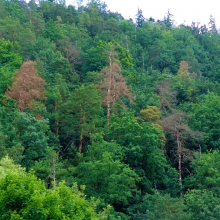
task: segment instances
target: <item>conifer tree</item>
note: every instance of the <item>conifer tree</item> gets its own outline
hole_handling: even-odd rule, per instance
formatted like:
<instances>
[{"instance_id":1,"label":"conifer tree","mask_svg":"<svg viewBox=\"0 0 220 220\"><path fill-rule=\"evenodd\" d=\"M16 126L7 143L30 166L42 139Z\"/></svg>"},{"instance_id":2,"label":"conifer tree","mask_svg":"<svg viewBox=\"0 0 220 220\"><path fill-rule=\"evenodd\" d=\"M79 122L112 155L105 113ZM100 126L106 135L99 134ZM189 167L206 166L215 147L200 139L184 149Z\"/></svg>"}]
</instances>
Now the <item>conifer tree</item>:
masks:
<instances>
[{"instance_id":1,"label":"conifer tree","mask_svg":"<svg viewBox=\"0 0 220 220\"><path fill-rule=\"evenodd\" d=\"M62 124L64 130L67 130L67 134L70 136L76 135L79 141L79 145L78 150L81 154L83 150L83 142L86 137L89 139L91 134L95 133L98 129L99 119L99 115L101 112L101 98L98 93L97 88L92 84L86 86L82 85L80 88L76 89L70 98L63 106L63 110L64 114Z\"/></svg>"},{"instance_id":2,"label":"conifer tree","mask_svg":"<svg viewBox=\"0 0 220 220\"><path fill-rule=\"evenodd\" d=\"M136 23L137 27L141 27L142 25L145 21L145 19L142 13L142 10L138 8L138 12L136 16Z\"/></svg>"},{"instance_id":3,"label":"conifer tree","mask_svg":"<svg viewBox=\"0 0 220 220\"><path fill-rule=\"evenodd\" d=\"M35 62L31 61L27 61L22 64L22 65L20 69L12 79L13 83L12 86L9 86L5 94L8 97L16 100L18 105L18 109L22 112L26 110L29 104L35 99L41 100L45 98L45 90L44 86L46 85L46 82L38 75L37 70L35 66Z\"/></svg>"},{"instance_id":4,"label":"conifer tree","mask_svg":"<svg viewBox=\"0 0 220 220\"><path fill-rule=\"evenodd\" d=\"M116 59L116 54L114 46L111 46L109 52L108 50L108 54L109 66L106 67L101 70L105 74L104 79L102 83L99 88L104 91L103 96L103 100L107 107L107 115L108 125L110 121L111 109L111 108L113 104L120 100L121 97L124 96L128 98L130 100L134 99L134 95L131 93L129 88L126 84L125 78L121 75L118 73L122 70L121 69Z\"/></svg>"}]
</instances>

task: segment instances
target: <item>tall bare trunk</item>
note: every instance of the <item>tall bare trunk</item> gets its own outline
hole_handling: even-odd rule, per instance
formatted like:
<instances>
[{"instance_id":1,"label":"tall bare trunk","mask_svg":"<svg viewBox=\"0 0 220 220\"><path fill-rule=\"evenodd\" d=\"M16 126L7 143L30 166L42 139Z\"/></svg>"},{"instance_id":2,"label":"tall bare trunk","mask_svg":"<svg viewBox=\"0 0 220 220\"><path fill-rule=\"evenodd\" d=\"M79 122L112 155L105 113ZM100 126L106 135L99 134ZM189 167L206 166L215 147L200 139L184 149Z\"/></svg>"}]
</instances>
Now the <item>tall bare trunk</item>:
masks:
<instances>
[{"instance_id":1,"label":"tall bare trunk","mask_svg":"<svg viewBox=\"0 0 220 220\"><path fill-rule=\"evenodd\" d=\"M53 186L54 192L56 189L56 163L57 162L53 161Z\"/></svg>"},{"instance_id":2,"label":"tall bare trunk","mask_svg":"<svg viewBox=\"0 0 220 220\"><path fill-rule=\"evenodd\" d=\"M55 152L50 156L52 157L51 160L52 158L51 164L52 168L52 172L53 186L53 191L57 190L56 189L56 161L57 163L56 157L56 153Z\"/></svg>"},{"instance_id":3,"label":"tall bare trunk","mask_svg":"<svg viewBox=\"0 0 220 220\"><path fill-rule=\"evenodd\" d=\"M110 122L111 105L111 99L110 101L111 97L111 83L110 81L109 84L107 92L107 116L108 126ZM111 77L110 80L111 81Z\"/></svg>"},{"instance_id":4,"label":"tall bare trunk","mask_svg":"<svg viewBox=\"0 0 220 220\"><path fill-rule=\"evenodd\" d=\"M109 79L107 91L107 116L108 126L110 122L111 106L111 94L112 78L112 56L111 58L112 54L113 53L110 53L109 58Z\"/></svg>"},{"instance_id":5,"label":"tall bare trunk","mask_svg":"<svg viewBox=\"0 0 220 220\"><path fill-rule=\"evenodd\" d=\"M178 174L180 187L182 188L182 148L181 135L179 131L176 132L177 144L178 160Z\"/></svg>"},{"instance_id":6,"label":"tall bare trunk","mask_svg":"<svg viewBox=\"0 0 220 220\"><path fill-rule=\"evenodd\" d=\"M79 143L79 153L83 153L82 152L83 138L82 132L83 131L81 131Z\"/></svg>"}]
</instances>

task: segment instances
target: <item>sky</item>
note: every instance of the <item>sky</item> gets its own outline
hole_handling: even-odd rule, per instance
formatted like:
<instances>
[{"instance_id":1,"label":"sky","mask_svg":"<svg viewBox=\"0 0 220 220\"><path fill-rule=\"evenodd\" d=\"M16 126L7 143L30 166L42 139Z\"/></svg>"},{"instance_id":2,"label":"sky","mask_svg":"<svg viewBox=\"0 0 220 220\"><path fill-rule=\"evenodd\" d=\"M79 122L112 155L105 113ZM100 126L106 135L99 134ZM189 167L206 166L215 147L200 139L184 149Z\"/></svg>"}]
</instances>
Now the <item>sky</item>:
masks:
<instances>
[{"instance_id":1,"label":"sky","mask_svg":"<svg viewBox=\"0 0 220 220\"><path fill-rule=\"evenodd\" d=\"M204 24L208 24L210 16L211 14L215 18L216 24L219 29L220 27L220 0L160 0L103 0L107 5L109 10L113 12L117 12L121 14L127 20L130 16L135 22L135 16L139 8L141 9L145 18L149 18L152 17L156 20L163 19L169 10L172 15L174 15L173 18L176 22L176 25L185 23L190 25L192 22L198 22L202 25ZM67 3L71 4L71 0L67 0Z\"/></svg>"}]
</instances>

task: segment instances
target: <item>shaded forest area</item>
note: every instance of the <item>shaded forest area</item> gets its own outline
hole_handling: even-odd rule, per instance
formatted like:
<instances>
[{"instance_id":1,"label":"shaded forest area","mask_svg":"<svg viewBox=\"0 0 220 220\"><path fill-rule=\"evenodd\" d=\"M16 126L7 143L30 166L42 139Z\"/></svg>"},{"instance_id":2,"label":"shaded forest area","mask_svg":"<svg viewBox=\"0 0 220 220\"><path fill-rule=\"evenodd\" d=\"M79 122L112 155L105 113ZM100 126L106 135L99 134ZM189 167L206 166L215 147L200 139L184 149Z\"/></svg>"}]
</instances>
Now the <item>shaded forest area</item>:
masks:
<instances>
[{"instance_id":1,"label":"shaded forest area","mask_svg":"<svg viewBox=\"0 0 220 220\"><path fill-rule=\"evenodd\" d=\"M220 85L220 34L211 15L208 26L193 23L189 26L183 25L175 26L169 11L164 19L156 21L152 18L144 18L141 9L138 10L135 21L124 19L120 14L109 11L106 4L98 0L92 0L85 6L66 6L64 2L41 1L37 4L32 0L28 3L21 0L0 0L0 219L58 219L141 220L145 219L154 220L161 219L198 220L219 219L220 213Z\"/></svg>"}]
</instances>

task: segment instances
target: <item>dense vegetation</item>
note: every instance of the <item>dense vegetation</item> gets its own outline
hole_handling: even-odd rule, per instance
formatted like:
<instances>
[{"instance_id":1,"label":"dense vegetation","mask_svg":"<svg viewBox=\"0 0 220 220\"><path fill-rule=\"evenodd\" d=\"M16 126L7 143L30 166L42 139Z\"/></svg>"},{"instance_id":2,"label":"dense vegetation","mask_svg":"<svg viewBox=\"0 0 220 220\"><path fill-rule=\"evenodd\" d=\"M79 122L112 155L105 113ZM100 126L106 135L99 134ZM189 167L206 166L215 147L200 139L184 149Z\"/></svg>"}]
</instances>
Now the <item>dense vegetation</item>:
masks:
<instances>
[{"instance_id":1,"label":"dense vegetation","mask_svg":"<svg viewBox=\"0 0 220 220\"><path fill-rule=\"evenodd\" d=\"M125 20L120 14L109 11L104 3L97 0L92 0L85 6L66 6L64 2L41 1L37 4L32 0L28 3L21 0L6 1L0 0L0 161L0 219L85 219L136 220L149 219L218 220L220 215L220 110L220 35L215 25L215 20L211 16L208 27L193 22L191 26L181 25L177 26L173 25L172 15L168 12L164 19L156 21L152 18L144 18L139 8L135 21Z\"/></svg>"}]
</instances>

